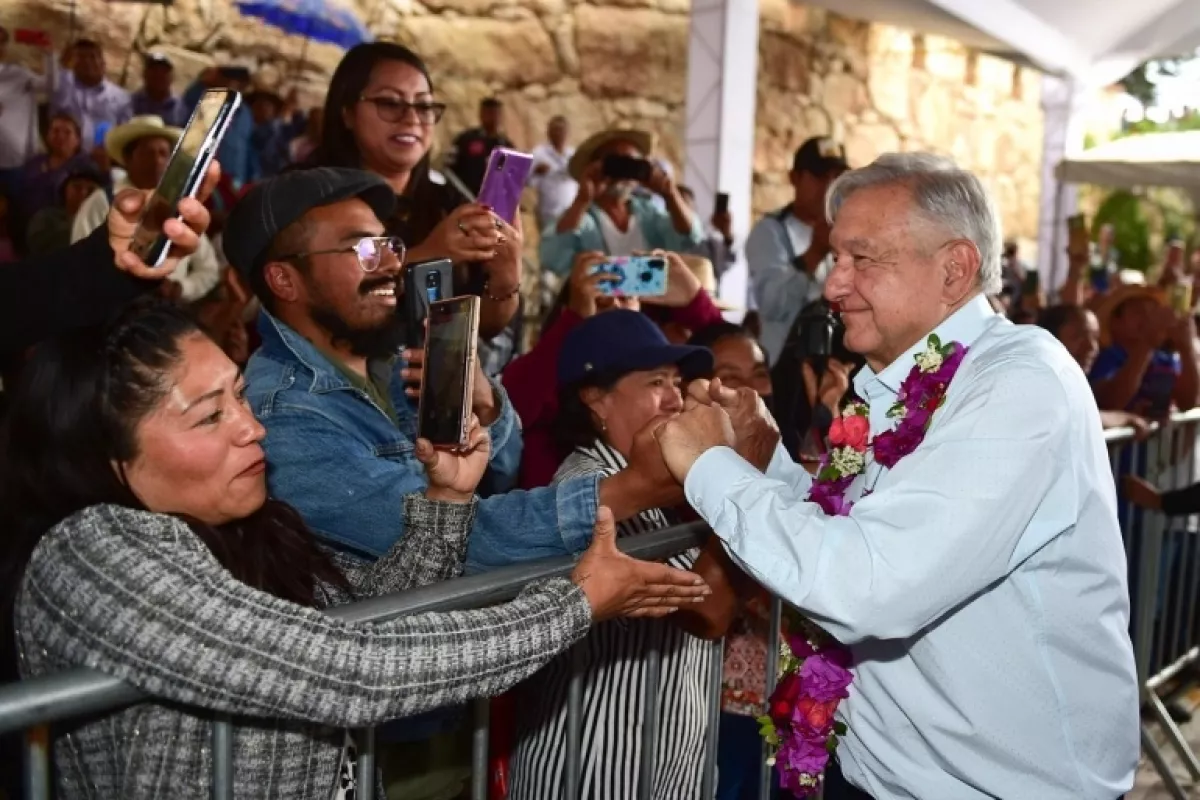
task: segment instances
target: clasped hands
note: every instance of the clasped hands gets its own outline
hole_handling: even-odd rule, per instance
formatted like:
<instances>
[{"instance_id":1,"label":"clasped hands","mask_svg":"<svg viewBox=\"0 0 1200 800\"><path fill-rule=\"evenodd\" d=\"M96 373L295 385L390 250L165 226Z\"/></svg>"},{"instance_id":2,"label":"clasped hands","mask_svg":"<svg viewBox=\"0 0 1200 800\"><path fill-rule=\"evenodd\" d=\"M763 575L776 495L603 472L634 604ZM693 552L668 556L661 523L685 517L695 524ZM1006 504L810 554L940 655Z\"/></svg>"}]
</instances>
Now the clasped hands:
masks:
<instances>
[{"instance_id":1,"label":"clasped hands","mask_svg":"<svg viewBox=\"0 0 1200 800\"><path fill-rule=\"evenodd\" d=\"M713 447L729 446L757 469L765 472L780 441L778 426L758 394L746 386L735 390L724 386L719 378L711 380L695 380L688 385L684 411L676 417L659 425L654 432L665 464L674 478L682 484L698 458Z\"/></svg>"}]
</instances>

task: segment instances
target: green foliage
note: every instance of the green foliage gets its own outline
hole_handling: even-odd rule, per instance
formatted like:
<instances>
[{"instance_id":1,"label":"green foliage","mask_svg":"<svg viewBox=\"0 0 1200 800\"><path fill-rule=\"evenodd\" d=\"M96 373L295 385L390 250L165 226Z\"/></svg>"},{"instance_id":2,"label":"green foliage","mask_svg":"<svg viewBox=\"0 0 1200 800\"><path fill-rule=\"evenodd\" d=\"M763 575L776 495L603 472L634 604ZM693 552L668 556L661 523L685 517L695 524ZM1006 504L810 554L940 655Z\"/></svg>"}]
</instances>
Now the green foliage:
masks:
<instances>
[{"instance_id":1,"label":"green foliage","mask_svg":"<svg viewBox=\"0 0 1200 800\"><path fill-rule=\"evenodd\" d=\"M1120 267L1145 272L1151 265L1150 226L1138 197L1130 191L1122 189L1110 193L1102 202L1094 218L1092 226L1092 239L1096 238L1101 227L1106 224L1112 224L1114 232L1114 244L1120 255Z\"/></svg>"}]
</instances>

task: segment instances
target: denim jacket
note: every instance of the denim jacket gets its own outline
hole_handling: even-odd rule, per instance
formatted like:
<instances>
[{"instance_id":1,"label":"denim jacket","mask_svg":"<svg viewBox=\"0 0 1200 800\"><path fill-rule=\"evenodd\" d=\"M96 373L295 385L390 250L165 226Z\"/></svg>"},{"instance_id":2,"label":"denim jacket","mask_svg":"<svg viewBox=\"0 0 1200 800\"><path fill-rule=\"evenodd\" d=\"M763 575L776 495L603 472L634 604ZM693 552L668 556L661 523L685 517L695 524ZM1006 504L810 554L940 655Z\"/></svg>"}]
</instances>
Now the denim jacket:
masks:
<instances>
[{"instance_id":1,"label":"denim jacket","mask_svg":"<svg viewBox=\"0 0 1200 800\"><path fill-rule=\"evenodd\" d=\"M403 497L427 487L424 468L414 455L418 409L405 394L398 364L388 390L399 419L398 425L362 391L352 386L317 348L281 321L263 311L258 321L262 342L246 368L247 393L252 409L267 431L265 442L270 495L295 507L312 530L337 549L372 559L380 557L404 532ZM531 492L511 491L482 499L468 545L466 572L475 572L517 562L580 552L589 544L598 506L598 479L586 478ZM493 383L502 409L489 431L492 439L491 463L485 480L492 489L502 492L515 485L522 447L518 420L503 388Z\"/></svg>"}]
</instances>

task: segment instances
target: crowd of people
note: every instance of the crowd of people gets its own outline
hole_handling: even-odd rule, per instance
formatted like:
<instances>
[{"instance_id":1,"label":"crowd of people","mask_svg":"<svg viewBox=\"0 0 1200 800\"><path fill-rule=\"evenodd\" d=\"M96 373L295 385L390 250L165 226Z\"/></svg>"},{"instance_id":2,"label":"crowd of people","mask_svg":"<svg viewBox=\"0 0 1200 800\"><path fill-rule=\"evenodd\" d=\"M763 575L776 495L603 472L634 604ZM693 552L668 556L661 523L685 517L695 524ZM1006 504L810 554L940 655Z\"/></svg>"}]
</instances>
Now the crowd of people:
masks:
<instances>
[{"instance_id":1,"label":"crowd of people","mask_svg":"<svg viewBox=\"0 0 1200 800\"><path fill-rule=\"evenodd\" d=\"M556 116L532 155L539 268L562 283L527 352L520 305L525 230L474 200L492 149L509 146L499 99L480 103L480 126L459 134L444 165L431 160L435 129L447 109L421 56L393 42L358 45L335 68L323 107L303 110L235 68L210 68L179 97L168 58L146 56L141 89L130 95L107 79L101 48L84 39L46 57L46 74L0 75L0 150L24 135L24 152L0 167L5 209L0 274L5 421L0 457L5 657L15 679L83 665L119 676L155 699L56 736L56 779L62 797L193 797L207 792L207 735L212 713L235 714L235 793L245 797L352 798L357 745L346 729L378 724L386 795L422 800L457 798L468 774L469 742L459 703L512 691L493 719L498 793L526 800L562 794L570 676L582 672L582 797L633 798L647 779L656 800L698 799L705 740L718 733L719 800L758 797L761 762L757 717L765 712L770 598L781 596L856 653L847 740L826 774L826 800L896 797L1116 798L1129 789L1137 756L1136 685L1128 636L1128 587L1100 426L1136 426L1197 403L1200 381L1191 313L1169 312L1174 286L1188 280L1173 260L1155 289L1092 276L1093 247L1073 232L1064 304L1047 308L1025 280L978 179L931 155L889 156L855 170L832 138L805 140L792 161L793 203L761 218L741 244L726 212L702 215L645 130L595 130L572 148L570 120ZM449 452L418 438L415 394L423 376L422 352L407 340L400 277L406 264L449 258L456 292L480 298L470 446ZM932 331L972 352L913 463L887 470L872 460L846 513L828 516L804 497L838 448L844 403L869 399L875 434ZM204 87L236 88L247 98L200 192L163 229L174 245L164 269L150 270L126 250L135 223ZM519 562L564 555L580 557L571 578L532 584L513 602L485 610L409 616L380 626L336 622L319 609ZM624 558L612 542L700 517L714 529L703 545L658 565ZM612 257L654 252L668 264L667 292L657 297L613 297L599 268ZM752 280L742 323L727 322L715 282L740 257ZM660 719L651 775L638 770L648 703ZM606 176L608 155L646 162L642 180ZM722 671L720 729L712 731L707 686Z\"/></svg>"}]
</instances>

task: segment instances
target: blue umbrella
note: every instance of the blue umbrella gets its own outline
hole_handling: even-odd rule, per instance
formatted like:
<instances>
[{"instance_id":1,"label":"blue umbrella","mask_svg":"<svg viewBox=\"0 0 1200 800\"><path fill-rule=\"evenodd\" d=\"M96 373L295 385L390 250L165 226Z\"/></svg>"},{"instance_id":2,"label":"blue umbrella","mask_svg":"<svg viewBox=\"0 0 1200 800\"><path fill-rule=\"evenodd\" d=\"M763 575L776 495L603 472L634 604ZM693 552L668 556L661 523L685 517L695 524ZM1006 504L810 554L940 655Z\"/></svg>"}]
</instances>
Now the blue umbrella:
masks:
<instances>
[{"instance_id":1,"label":"blue umbrella","mask_svg":"<svg viewBox=\"0 0 1200 800\"><path fill-rule=\"evenodd\" d=\"M335 45L348 49L358 44L373 40L371 35L364 24L350 11L328 0L236 0L235 5L242 14L262 20L291 34L305 37L306 41L310 39Z\"/></svg>"}]
</instances>

